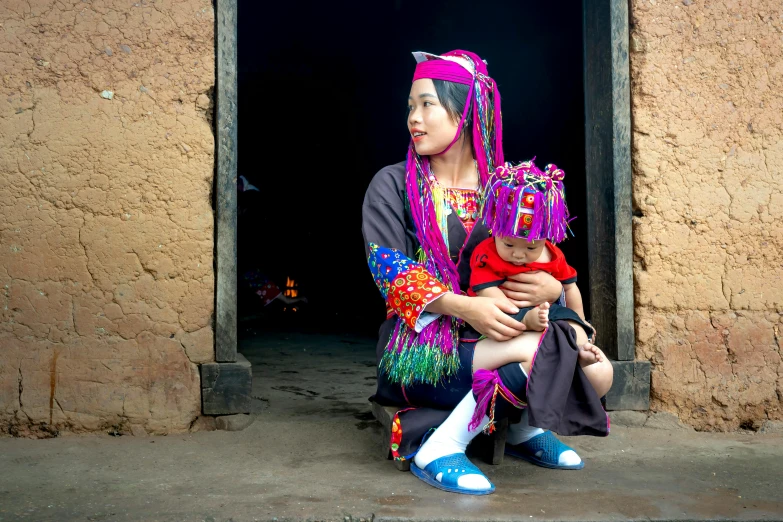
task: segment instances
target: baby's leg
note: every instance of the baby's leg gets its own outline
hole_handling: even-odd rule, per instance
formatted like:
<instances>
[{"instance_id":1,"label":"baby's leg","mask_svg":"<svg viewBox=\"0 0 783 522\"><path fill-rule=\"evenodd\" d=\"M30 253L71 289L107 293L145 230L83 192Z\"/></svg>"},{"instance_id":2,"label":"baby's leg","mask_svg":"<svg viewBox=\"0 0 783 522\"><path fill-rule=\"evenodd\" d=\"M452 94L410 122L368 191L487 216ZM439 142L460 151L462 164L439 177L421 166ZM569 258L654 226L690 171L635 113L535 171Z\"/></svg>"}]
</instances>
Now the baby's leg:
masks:
<instances>
[{"instance_id":1,"label":"baby's leg","mask_svg":"<svg viewBox=\"0 0 783 522\"><path fill-rule=\"evenodd\" d=\"M500 342L489 339L484 339L476 344L473 360L473 373L479 369L494 370L510 363L516 362L521 364L525 371L529 374L530 366L541 336L541 332L531 332L527 331L514 338L507 341Z\"/></svg>"},{"instance_id":2,"label":"baby's leg","mask_svg":"<svg viewBox=\"0 0 783 522\"><path fill-rule=\"evenodd\" d=\"M611 387L613 379L613 367L608 359L599 348L591 344L585 331L581 325L573 321L566 321L574 328L576 335L576 342L579 349L579 354L578 359L581 367L599 397L603 397L608 392Z\"/></svg>"}]
</instances>

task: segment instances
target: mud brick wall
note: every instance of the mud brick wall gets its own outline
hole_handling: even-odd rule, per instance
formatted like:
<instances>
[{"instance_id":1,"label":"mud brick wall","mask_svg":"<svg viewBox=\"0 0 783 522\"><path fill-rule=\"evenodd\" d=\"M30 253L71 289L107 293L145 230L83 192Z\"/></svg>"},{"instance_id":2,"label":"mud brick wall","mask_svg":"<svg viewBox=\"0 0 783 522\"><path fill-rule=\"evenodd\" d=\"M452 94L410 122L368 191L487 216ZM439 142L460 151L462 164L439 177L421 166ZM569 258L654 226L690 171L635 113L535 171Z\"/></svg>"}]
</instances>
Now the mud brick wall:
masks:
<instances>
[{"instance_id":1,"label":"mud brick wall","mask_svg":"<svg viewBox=\"0 0 783 522\"><path fill-rule=\"evenodd\" d=\"M214 305L212 180L214 167L214 140L211 121L214 78L214 11L210 0L24 0L5 0L0 3L0 331L0 432L34 436L66 431L116 430L135 433L168 433L187 429L200 412L200 387L197 363L213 360L212 319Z\"/></svg>"},{"instance_id":2,"label":"mud brick wall","mask_svg":"<svg viewBox=\"0 0 783 522\"><path fill-rule=\"evenodd\" d=\"M690 0L633 0L631 6L631 62L632 82L635 278L637 356L652 361L652 409L676 413L683 421L699 429L716 430L758 427L765 419L782 419L783 369L780 344L783 304L783 29L783 4L778 0L730 1Z\"/></svg>"}]
</instances>

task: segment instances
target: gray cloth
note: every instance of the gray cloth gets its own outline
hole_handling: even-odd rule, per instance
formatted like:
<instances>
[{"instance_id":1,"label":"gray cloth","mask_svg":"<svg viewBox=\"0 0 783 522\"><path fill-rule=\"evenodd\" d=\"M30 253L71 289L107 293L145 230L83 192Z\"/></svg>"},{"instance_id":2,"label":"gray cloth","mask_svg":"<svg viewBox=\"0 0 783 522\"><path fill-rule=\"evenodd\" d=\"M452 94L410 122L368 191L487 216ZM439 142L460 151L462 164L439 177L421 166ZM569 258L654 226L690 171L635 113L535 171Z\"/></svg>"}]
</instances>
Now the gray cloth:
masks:
<instances>
[{"instance_id":1,"label":"gray cloth","mask_svg":"<svg viewBox=\"0 0 783 522\"><path fill-rule=\"evenodd\" d=\"M583 435L606 436L609 432L609 424L608 417L597 394L584 373L577 360L578 349L574 329L566 321L553 321L550 325L536 353L527 384L527 399L530 425L555 432L563 436Z\"/></svg>"}]
</instances>

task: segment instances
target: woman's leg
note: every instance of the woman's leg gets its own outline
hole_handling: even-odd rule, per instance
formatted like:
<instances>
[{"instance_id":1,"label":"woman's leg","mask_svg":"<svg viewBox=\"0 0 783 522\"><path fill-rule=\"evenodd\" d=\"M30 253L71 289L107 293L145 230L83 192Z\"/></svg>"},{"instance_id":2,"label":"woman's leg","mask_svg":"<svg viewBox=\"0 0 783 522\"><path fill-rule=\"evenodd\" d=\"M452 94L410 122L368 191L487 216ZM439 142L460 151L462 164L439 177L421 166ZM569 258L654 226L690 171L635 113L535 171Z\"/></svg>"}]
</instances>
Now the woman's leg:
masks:
<instances>
[{"instance_id":1,"label":"woman's leg","mask_svg":"<svg viewBox=\"0 0 783 522\"><path fill-rule=\"evenodd\" d=\"M440 458L456 454L464 454L469 443L481 431L489 419L485 417L477 428L470 430L468 426L476 406L476 402L471 390L454 409L447 419L441 424L422 446L414 457L414 465L423 470L432 462ZM473 491L485 491L494 487L483 474L466 474L459 477L457 481L460 488ZM443 478L437 475L432 478L440 482Z\"/></svg>"},{"instance_id":2,"label":"woman's leg","mask_svg":"<svg viewBox=\"0 0 783 522\"><path fill-rule=\"evenodd\" d=\"M470 441L478 434L489 419L485 417L477 428L472 430L468 428L475 410L476 403L471 387L473 376L471 370L475 346L471 344L461 343L459 348L460 364L461 368L458 374L449 381L449 386L416 385L407 389L407 395L413 404L431 407L450 407L454 408L446 419L431 435L416 453L413 464L422 471L433 462L432 467L438 467L443 462L447 462L445 473L449 475L449 470L456 472L453 455L458 454L463 456ZM491 492L494 488L487 478L471 464L472 470L463 464L459 466L460 472L455 481L461 489L474 494ZM433 485L431 481L454 483L454 476L439 476L438 470L434 470L428 480L422 479ZM463 390L461 397L458 390ZM447 458L435 463L443 457Z\"/></svg>"},{"instance_id":3,"label":"woman's leg","mask_svg":"<svg viewBox=\"0 0 783 522\"><path fill-rule=\"evenodd\" d=\"M507 443L512 455L524 457L529 455L528 461L548 467L570 469L578 469L583 466L581 458L573 449L558 441L552 433L529 425L527 411L523 410L520 422L508 425ZM542 334L541 332L526 332L515 338L501 343L487 338L476 345L473 363L473 370L484 369L492 370L508 364L519 364L526 376L529 375L531 364ZM542 447L551 449L546 455Z\"/></svg>"},{"instance_id":4,"label":"woman's leg","mask_svg":"<svg viewBox=\"0 0 783 522\"><path fill-rule=\"evenodd\" d=\"M490 339L484 339L476 344L473 362L473 372L480 369L493 370L505 365L516 362L521 364L526 374L529 374L530 365L539 343L542 332L525 332L514 338L501 342Z\"/></svg>"},{"instance_id":5,"label":"woman's leg","mask_svg":"<svg viewBox=\"0 0 783 522\"><path fill-rule=\"evenodd\" d=\"M449 416L427 440L418 451L414 459L415 465L422 470L437 459L457 453L464 453L469 443L484 427L489 422L489 418L485 416L474 430L468 428L476 407L476 401L471 390L464 397ZM511 363L518 365L520 360L527 361L528 368L537 347L541 332L526 332L514 339L504 342L498 342L486 339L476 344L473 354L473 371L480 369L493 370L501 366ZM458 483L461 488L477 491L487 490L493 486L485 476L478 474L465 474L458 479ZM536 434L544 431L539 429Z\"/></svg>"}]
</instances>

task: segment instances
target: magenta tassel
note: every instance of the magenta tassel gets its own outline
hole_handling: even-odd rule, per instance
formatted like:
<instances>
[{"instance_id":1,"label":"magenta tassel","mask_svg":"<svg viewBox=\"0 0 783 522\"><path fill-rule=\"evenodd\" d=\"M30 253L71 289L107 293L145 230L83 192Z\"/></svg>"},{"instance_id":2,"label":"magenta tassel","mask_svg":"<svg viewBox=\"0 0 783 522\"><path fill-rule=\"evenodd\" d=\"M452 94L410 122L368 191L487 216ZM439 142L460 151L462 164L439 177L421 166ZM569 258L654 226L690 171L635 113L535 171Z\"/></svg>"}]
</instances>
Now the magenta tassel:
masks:
<instances>
[{"instance_id":1,"label":"magenta tassel","mask_svg":"<svg viewBox=\"0 0 783 522\"><path fill-rule=\"evenodd\" d=\"M459 365L457 353L460 320L454 317L442 316L418 334L399 320L395 329L392 333L381 365L391 376L394 382L409 384L413 382L424 382L437 383L443 378L454 374ZM455 294L461 294L459 274L444 237L449 231L440 229L429 179L431 172L428 157L418 156L411 140L406 161L406 193L413 222L420 247L425 269ZM500 113L500 96L495 82L488 76L485 64L477 54L456 49L443 56L460 56L472 61L476 72L471 83L464 115L473 110L472 138L480 184L485 187L496 165L503 165L502 136ZM459 140L458 134L446 150Z\"/></svg>"},{"instance_id":2,"label":"magenta tassel","mask_svg":"<svg viewBox=\"0 0 783 522\"><path fill-rule=\"evenodd\" d=\"M529 240L541 238L548 238L546 231L549 219L548 219L546 207L546 196L544 193L537 191L534 196L534 217L528 237Z\"/></svg>"},{"instance_id":3,"label":"magenta tassel","mask_svg":"<svg viewBox=\"0 0 783 522\"><path fill-rule=\"evenodd\" d=\"M476 405L474 413L468 426L469 431L475 430L481 423L485 415L495 392L496 387L500 381L499 375L496 370L491 371L483 369L479 369L474 374L472 388L473 392L476 397Z\"/></svg>"}]
</instances>

